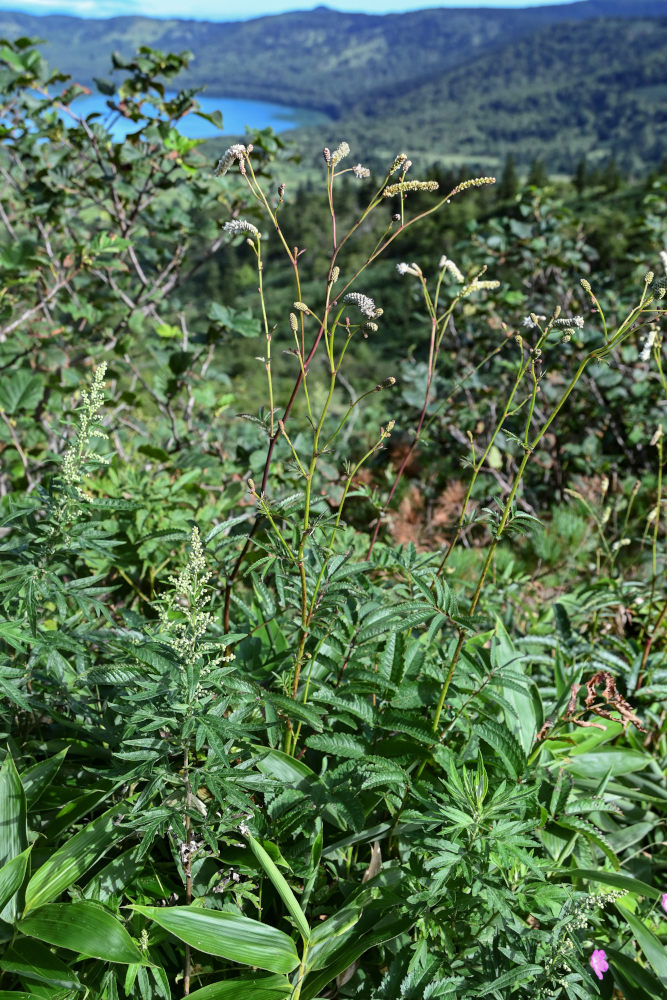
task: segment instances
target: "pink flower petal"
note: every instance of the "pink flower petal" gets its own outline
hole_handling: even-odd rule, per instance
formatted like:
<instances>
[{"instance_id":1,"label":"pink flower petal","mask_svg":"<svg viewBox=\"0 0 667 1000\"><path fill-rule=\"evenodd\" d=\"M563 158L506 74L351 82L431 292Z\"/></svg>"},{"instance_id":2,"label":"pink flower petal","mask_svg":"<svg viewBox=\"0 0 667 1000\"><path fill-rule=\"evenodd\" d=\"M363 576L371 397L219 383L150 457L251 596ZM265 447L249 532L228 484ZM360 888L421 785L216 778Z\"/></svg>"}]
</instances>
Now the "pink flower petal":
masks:
<instances>
[{"instance_id":1,"label":"pink flower petal","mask_svg":"<svg viewBox=\"0 0 667 1000\"><path fill-rule=\"evenodd\" d=\"M607 971L609 967L604 950L597 949L592 952L590 963L591 967L600 981L603 979L603 973Z\"/></svg>"}]
</instances>

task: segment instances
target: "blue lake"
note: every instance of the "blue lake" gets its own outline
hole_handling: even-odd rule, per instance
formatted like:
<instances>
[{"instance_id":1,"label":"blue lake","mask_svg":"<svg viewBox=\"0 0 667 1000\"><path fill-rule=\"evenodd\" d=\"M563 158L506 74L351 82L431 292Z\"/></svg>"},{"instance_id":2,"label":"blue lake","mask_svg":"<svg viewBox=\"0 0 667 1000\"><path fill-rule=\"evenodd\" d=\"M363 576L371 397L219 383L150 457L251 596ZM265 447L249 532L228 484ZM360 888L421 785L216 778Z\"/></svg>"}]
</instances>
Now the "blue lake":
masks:
<instances>
[{"instance_id":1,"label":"blue lake","mask_svg":"<svg viewBox=\"0 0 667 1000\"><path fill-rule=\"evenodd\" d=\"M209 122L191 112L180 121L178 128L188 138L207 139L222 135L243 135L246 126L260 129L270 126L277 132L304 125L328 121L327 116L318 112L268 102L203 95L197 97L202 112L209 114L217 110L221 111L223 118L222 132ZM114 139L121 139L137 129L137 125L110 111L106 104L107 96L94 93L78 97L71 103L72 111L83 118L94 112L101 114L101 120L109 128ZM166 91L165 96L170 100L176 94ZM63 115L63 120L72 122L69 116Z\"/></svg>"}]
</instances>

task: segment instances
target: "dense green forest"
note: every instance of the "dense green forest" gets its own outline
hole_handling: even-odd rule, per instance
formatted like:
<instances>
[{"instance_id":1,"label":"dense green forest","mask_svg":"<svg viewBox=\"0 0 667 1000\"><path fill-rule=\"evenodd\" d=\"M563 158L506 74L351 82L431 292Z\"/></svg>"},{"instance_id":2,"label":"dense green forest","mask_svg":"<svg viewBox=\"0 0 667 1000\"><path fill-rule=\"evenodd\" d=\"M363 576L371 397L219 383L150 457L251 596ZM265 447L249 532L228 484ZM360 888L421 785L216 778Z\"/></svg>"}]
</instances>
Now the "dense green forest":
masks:
<instances>
[{"instance_id":1,"label":"dense green forest","mask_svg":"<svg viewBox=\"0 0 667 1000\"><path fill-rule=\"evenodd\" d=\"M665 153L667 90L667 0L586 0L576 3L510 10L436 9L383 17L339 12L325 8L229 23L118 18L105 21L54 16L34 17L12 12L0 13L0 35L41 37L47 42L45 53L53 65L64 66L78 82L90 86L102 76L112 48L125 57L143 43L165 51L190 50L195 54L181 85L207 88L210 93L268 100L326 111L337 122L344 116L346 138L365 149L377 169L397 145L409 143L412 156L432 156L448 164L469 163L495 171L509 151L524 165L539 155L551 171L570 172L583 154L605 161L613 156L625 168L635 170L659 164ZM297 139L304 155L328 141L326 127L303 132Z\"/></svg>"},{"instance_id":2,"label":"dense green forest","mask_svg":"<svg viewBox=\"0 0 667 1000\"><path fill-rule=\"evenodd\" d=\"M498 171L476 171L464 148L456 165L398 135L389 156L339 119L325 139L255 130L229 146L184 138L179 126L198 109L191 88L169 97L188 71L189 57L150 49L117 56L109 120L76 116L78 85L49 67L35 44L21 34L0 47L0 1000L649 1000L663 1000L667 986L667 652L664 347L667 294L667 175L658 155L642 164L577 144L556 176L540 142L524 152L498 144ZM659 77L644 19L623 22L646 51L645 80ZM135 123L123 142L107 131L115 114ZM609 40L617 22L581 22ZM556 51L570 29L564 22L548 30Z\"/></svg>"}]
</instances>

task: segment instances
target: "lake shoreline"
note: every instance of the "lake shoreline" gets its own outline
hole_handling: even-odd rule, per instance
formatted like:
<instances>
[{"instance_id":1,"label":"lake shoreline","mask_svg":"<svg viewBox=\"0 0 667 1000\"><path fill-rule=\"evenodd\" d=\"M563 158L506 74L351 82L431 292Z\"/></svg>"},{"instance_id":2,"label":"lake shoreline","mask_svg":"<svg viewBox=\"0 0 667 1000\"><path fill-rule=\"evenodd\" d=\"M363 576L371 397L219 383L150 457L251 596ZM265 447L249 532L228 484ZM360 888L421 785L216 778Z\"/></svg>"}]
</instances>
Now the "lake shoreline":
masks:
<instances>
[{"instance_id":1,"label":"lake shoreline","mask_svg":"<svg viewBox=\"0 0 667 1000\"><path fill-rule=\"evenodd\" d=\"M193 111L180 119L179 129L186 137L194 139L213 139L225 136L239 136L244 134L247 127L254 129L272 128L278 133L313 125L324 124L331 119L324 112L274 101L264 101L203 93L196 96L200 113L209 115L216 111L222 112L223 126L221 130ZM86 118L92 114L99 114L99 120L109 127L112 136L116 139L121 139L136 130L138 124L115 114L107 105L109 97L96 91L78 96L72 101L71 109L77 116ZM177 92L165 91L165 99L171 99Z\"/></svg>"}]
</instances>

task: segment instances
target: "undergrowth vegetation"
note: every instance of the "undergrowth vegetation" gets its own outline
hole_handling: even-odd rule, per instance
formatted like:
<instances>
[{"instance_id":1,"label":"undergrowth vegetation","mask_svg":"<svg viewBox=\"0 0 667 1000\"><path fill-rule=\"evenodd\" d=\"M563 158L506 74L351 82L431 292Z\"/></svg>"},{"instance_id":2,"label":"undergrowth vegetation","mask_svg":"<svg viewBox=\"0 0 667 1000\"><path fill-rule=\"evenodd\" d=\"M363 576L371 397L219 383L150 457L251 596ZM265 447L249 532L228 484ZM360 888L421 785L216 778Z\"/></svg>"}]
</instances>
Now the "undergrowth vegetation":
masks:
<instances>
[{"instance_id":1,"label":"undergrowth vegetation","mask_svg":"<svg viewBox=\"0 0 667 1000\"><path fill-rule=\"evenodd\" d=\"M469 258L419 254L418 231L446 232L448 212L493 184L494 177L469 178L440 189L400 153L379 177L355 162L345 141L323 153L321 189L307 195L327 213L317 246L302 245L274 136L260 132L229 148L215 169L177 129L182 115L198 112L193 91L166 101L163 86L189 59L146 50L115 65L124 80L109 92L109 110L137 124L124 143L112 142L104 122L75 115L76 88L49 72L28 39L0 46L1 109L0 478L0 711L3 761L0 776L0 1000L148 1000L188 995L199 1000L553 998L659 1000L667 987L667 935L664 413L667 386L662 359L667 261L659 220L646 224L656 239L606 302L584 251L580 273L564 271L581 241L556 258L558 221L532 209L507 230L495 222L471 241ZM252 302L203 298L200 276L225 247L252 275ZM264 406L248 409L229 369L246 354L263 374ZM400 302L413 346L401 357L385 352ZM360 184L367 201L351 220L337 210L349 184ZM520 320L511 312L524 303L532 270L536 296ZM319 276L301 277L310 252L324 261ZM503 268L521 276L521 289L503 286ZM289 301L274 317L271 290Z\"/></svg>"}]
</instances>

